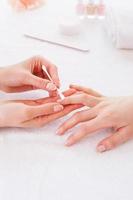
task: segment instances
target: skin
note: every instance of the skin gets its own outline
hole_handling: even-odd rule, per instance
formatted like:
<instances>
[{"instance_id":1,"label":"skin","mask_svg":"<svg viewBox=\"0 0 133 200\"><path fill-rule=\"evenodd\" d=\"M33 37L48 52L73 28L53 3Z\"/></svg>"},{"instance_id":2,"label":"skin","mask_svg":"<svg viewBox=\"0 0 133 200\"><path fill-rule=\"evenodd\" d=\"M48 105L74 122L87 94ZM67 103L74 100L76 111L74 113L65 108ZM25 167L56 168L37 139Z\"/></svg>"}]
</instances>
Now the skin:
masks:
<instances>
[{"instance_id":1,"label":"skin","mask_svg":"<svg viewBox=\"0 0 133 200\"><path fill-rule=\"evenodd\" d=\"M36 100L30 100L4 101L0 101L0 127L24 127L22 128L31 127L41 127L51 122L68 114L74 110L79 108L82 106L80 105L73 105L63 106L56 102L59 98L60 97L47 97L47 98ZM75 90L70 89L66 91L65 90L64 95L66 97L75 93Z\"/></svg>"},{"instance_id":2,"label":"skin","mask_svg":"<svg viewBox=\"0 0 133 200\"><path fill-rule=\"evenodd\" d=\"M80 105L71 105L63 106L59 103L56 102L59 98L57 90L60 86L60 82L57 67L49 61L44 58L40 56L35 56L15 65L1 68L0 71L0 90L10 93L27 91L35 89L40 89L47 90L51 96L46 98L37 100L30 100L8 101L0 101L0 127L40 127L52 121L64 116L72 111L82 106ZM45 66L52 79L52 83L45 74L42 70L42 65ZM70 90L63 92L66 97L75 93L77 91L73 89L68 89Z\"/></svg>"},{"instance_id":3,"label":"skin","mask_svg":"<svg viewBox=\"0 0 133 200\"><path fill-rule=\"evenodd\" d=\"M133 96L121 97L106 97L96 92L91 89L75 85L69 86L78 92L69 97L67 97L63 100L58 100L63 106L70 105L80 104L80 105L89 107L90 108L78 112L74 114L71 118L66 121L59 127L58 131L58 135L62 135L66 133L65 132L79 124L81 124L78 130L68 137L65 145L70 146L78 142L82 139L89 135L105 128L110 128L114 131L106 138L99 142L97 146L97 151L104 152L113 149L118 146L124 143L133 138Z\"/></svg>"},{"instance_id":4,"label":"skin","mask_svg":"<svg viewBox=\"0 0 133 200\"><path fill-rule=\"evenodd\" d=\"M56 89L60 87L60 82L57 67L52 63L46 59L40 56L35 56L33 57L15 65L6 67L0 68L0 90L2 90L9 93L16 92L21 92L36 89L42 89L48 91L52 96L52 93L55 97L56 93ZM53 83L51 83L47 76L43 71L42 69L42 65L44 65L49 73L53 81Z\"/></svg>"},{"instance_id":5,"label":"skin","mask_svg":"<svg viewBox=\"0 0 133 200\"><path fill-rule=\"evenodd\" d=\"M9 0L9 2L13 7L19 11L27 9L31 9L39 7L46 1L43 0Z\"/></svg>"}]
</instances>

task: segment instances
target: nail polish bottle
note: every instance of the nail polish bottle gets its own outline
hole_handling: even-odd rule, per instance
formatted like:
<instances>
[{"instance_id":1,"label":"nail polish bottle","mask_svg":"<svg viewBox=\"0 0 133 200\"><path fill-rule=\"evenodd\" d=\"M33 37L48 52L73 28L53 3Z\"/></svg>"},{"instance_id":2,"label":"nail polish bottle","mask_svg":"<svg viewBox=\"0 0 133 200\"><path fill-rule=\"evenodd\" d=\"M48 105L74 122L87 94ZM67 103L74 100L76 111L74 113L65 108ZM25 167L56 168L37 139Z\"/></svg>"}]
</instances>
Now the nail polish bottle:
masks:
<instances>
[{"instance_id":1,"label":"nail polish bottle","mask_svg":"<svg viewBox=\"0 0 133 200\"><path fill-rule=\"evenodd\" d=\"M84 18L85 14L85 8L84 1L82 0L78 0L76 7L76 11L77 15L81 18Z\"/></svg>"},{"instance_id":2,"label":"nail polish bottle","mask_svg":"<svg viewBox=\"0 0 133 200\"><path fill-rule=\"evenodd\" d=\"M89 0L86 6L86 13L88 18L95 18L96 12L96 6L94 0Z\"/></svg>"},{"instance_id":3,"label":"nail polish bottle","mask_svg":"<svg viewBox=\"0 0 133 200\"><path fill-rule=\"evenodd\" d=\"M103 0L99 0L99 3L97 9L97 14L99 19L103 19L105 15L105 5Z\"/></svg>"}]
</instances>

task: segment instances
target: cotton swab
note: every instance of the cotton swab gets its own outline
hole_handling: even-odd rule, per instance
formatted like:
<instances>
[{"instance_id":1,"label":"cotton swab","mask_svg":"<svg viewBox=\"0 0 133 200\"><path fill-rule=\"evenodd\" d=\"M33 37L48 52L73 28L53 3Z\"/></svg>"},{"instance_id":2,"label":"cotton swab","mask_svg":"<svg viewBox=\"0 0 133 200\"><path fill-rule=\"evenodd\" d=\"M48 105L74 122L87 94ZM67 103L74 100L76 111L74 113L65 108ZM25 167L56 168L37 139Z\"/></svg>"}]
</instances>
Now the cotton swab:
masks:
<instances>
[{"instance_id":1,"label":"cotton swab","mask_svg":"<svg viewBox=\"0 0 133 200\"><path fill-rule=\"evenodd\" d=\"M51 77L46 69L46 68L43 64L42 68L43 70L46 74L51 82L53 82L52 78ZM61 100L62 99L63 100L65 98L61 91L57 88L58 94Z\"/></svg>"}]
</instances>

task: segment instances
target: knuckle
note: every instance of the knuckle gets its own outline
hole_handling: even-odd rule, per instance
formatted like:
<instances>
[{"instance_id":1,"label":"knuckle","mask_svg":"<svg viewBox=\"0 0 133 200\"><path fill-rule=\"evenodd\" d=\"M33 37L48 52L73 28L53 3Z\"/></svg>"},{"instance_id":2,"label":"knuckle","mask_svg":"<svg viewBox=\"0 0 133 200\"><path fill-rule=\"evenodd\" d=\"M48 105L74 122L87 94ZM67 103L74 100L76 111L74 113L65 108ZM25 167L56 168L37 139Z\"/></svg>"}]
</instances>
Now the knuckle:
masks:
<instances>
[{"instance_id":1,"label":"knuckle","mask_svg":"<svg viewBox=\"0 0 133 200\"><path fill-rule=\"evenodd\" d=\"M107 121L109 121L115 118L115 114L114 111L110 110L106 110L106 108L103 113L103 119Z\"/></svg>"}]
</instances>

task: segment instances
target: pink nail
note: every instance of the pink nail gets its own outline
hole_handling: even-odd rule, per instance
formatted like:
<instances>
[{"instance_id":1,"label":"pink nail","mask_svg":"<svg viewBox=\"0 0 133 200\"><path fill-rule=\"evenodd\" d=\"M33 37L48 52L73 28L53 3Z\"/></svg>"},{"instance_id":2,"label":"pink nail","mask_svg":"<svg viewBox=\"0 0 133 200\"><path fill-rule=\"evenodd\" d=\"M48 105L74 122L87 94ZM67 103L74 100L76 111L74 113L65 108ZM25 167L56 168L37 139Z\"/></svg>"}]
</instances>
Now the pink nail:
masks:
<instances>
[{"instance_id":1,"label":"pink nail","mask_svg":"<svg viewBox=\"0 0 133 200\"><path fill-rule=\"evenodd\" d=\"M60 127L56 132L57 135L61 135L62 133L62 129Z\"/></svg>"},{"instance_id":2,"label":"pink nail","mask_svg":"<svg viewBox=\"0 0 133 200\"><path fill-rule=\"evenodd\" d=\"M69 139L65 142L65 146L71 146L73 143L74 142L70 139Z\"/></svg>"},{"instance_id":3,"label":"pink nail","mask_svg":"<svg viewBox=\"0 0 133 200\"><path fill-rule=\"evenodd\" d=\"M97 151L102 153L103 152L107 151L106 150L105 146L104 145L100 145L97 147Z\"/></svg>"},{"instance_id":4,"label":"pink nail","mask_svg":"<svg viewBox=\"0 0 133 200\"><path fill-rule=\"evenodd\" d=\"M57 112L61 111L62 109L63 111L63 106L61 105L55 105L54 107L54 111Z\"/></svg>"},{"instance_id":5,"label":"pink nail","mask_svg":"<svg viewBox=\"0 0 133 200\"><path fill-rule=\"evenodd\" d=\"M46 89L51 90L49 91L53 91L57 89L55 85L52 83L48 83L46 87Z\"/></svg>"}]
</instances>

